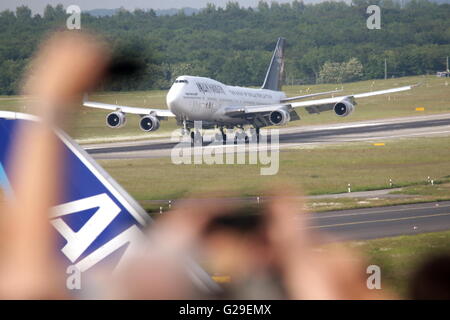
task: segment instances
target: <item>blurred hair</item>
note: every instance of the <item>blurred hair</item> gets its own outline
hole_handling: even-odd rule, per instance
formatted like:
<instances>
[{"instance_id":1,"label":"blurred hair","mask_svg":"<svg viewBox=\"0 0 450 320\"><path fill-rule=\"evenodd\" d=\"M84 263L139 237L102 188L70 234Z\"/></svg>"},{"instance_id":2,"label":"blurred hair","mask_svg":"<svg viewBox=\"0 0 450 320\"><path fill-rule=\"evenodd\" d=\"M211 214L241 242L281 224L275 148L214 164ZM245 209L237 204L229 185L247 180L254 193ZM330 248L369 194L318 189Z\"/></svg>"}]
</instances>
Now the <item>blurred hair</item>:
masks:
<instances>
[{"instance_id":1,"label":"blurred hair","mask_svg":"<svg viewBox=\"0 0 450 320\"><path fill-rule=\"evenodd\" d=\"M442 254L428 259L419 267L413 275L410 286L410 296L412 299L423 300L433 299L444 300L450 300L450 254Z\"/></svg>"}]
</instances>

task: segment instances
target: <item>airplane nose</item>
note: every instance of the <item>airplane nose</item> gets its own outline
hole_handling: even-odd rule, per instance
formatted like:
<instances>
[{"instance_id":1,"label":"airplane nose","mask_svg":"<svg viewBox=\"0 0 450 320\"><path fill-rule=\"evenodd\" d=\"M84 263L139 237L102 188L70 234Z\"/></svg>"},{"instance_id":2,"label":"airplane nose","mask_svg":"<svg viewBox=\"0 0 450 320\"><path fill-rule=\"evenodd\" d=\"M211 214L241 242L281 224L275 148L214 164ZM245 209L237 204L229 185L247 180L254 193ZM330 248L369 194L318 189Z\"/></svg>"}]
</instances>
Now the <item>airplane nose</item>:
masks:
<instances>
[{"instance_id":1,"label":"airplane nose","mask_svg":"<svg viewBox=\"0 0 450 320\"><path fill-rule=\"evenodd\" d=\"M169 109L171 111L174 113L180 112L180 108L181 92L182 91L177 88L171 88L168 93L166 97L166 102Z\"/></svg>"}]
</instances>

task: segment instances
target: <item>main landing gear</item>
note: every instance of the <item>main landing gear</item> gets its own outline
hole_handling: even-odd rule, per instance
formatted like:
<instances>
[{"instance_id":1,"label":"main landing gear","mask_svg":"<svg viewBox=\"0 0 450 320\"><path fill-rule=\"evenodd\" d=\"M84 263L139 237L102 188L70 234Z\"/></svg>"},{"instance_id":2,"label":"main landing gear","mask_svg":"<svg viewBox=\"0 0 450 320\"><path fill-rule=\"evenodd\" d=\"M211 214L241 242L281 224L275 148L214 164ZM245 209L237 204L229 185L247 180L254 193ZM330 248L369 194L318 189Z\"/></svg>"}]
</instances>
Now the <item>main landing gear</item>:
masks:
<instances>
[{"instance_id":1,"label":"main landing gear","mask_svg":"<svg viewBox=\"0 0 450 320\"><path fill-rule=\"evenodd\" d=\"M245 142L245 144L254 143L259 144L260 140L260 129L261 128L257 127L253 130L250 130L252 134L250 136L249 131L244 131L244 129L243 128L235 133L234 140L234 144Z\"/></svg>"},{"instance_id":2,"label":"main landing gear","mask_svg":"<svg viewBox=\"0 0 450 320\"><path fill-rule=\"evenodd\" d=\"M260 128L255 126L254 130L249 130L253 133L251 135L241 127L234 133L234 144L240 144L244 142L247 144L251 143L255 143L259 144L260 140ZM203 146L204 139L202 134L198 128L193 129L188 127L184 121L182 132L183 135L189 135L191 142L191 147L198 146ZM223 145L227 145L227 135L225 131L225 127L219 127L220 132L217 132L214 137L216 142L222 141Z\"/></svg>"},{"instance_id":3,"label":"main landing gear","mask_svg":"<svg viewBox=\"0 0 450 320\"><path fill-rule=\"evenodd\" d=\"M192 147L197 146L203 146L203 137L200 131L196 127L194 130L187 125L187 121L185 120L183 120L183 127L181 131L183 136L189 136L191 141L191 145Z\"/></svg>"},{"instance_id":4,"label":"main landing gear","mask_svg":"<svg viewBox=\"0 0 450 320\"><path fill-rule=\"evenodd\" d=\"M227 138L224 127L220 127L220 133L216 133L215 138L216 141L222 141L222 144L225 145L226 145L226 140Z\"/></svg>"},{"instance_id":5,"label":"main landing gear","mask_svg":"<svg viewBox=\"0 0 450 320\"><path fill-rule=\"evenodd\" d=\"M203 137L199 130L195 130L190 132L191 142L191 146L203 146Z\"/></svg>"}]
</instances>

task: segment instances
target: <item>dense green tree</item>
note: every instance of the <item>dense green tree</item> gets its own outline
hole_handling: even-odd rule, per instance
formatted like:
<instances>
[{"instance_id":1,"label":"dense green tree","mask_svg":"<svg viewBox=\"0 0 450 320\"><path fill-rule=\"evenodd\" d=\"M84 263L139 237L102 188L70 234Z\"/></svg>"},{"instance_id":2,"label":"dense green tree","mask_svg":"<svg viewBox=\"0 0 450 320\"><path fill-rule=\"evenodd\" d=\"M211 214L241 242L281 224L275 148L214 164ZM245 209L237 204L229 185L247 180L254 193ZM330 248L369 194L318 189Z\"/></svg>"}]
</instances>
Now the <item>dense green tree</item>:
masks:
<instances>
[{"instance_id":1,"label":"dense green tree","mask_svg":"<svg viewBox=\"0 0 450 320\"><path fill-rule=\"evenodd\" d=\"M197 14L190 15L184 11L174 15L157 16L155 11L137 9L131 12L122 8L112 16L97 17L83 13L81 21L82 29L100 33L113 49L115 60L128 60L139 66L139 71L127 77L113 77L103 83L102 88L106 90L142 90L156 88L167 88L178 75L187 74L212 77L229 84L259 86L262 81L277 38L286 37L288 45L286 52L286 75L289 83L314 83L318 81L339 82L384 77L384 60L388 61L388 77L431 73L445 68L445 57L450 55L450 5L432 3L425 0L411 0L402 9L396 0L353 0L351 5L341 2L327 2L305 5L302 0L282 4L272 1L259 1L256 8L242 8L237 1L229 2L224 8L209 4ZM32 14L29 8L21 6L14 11L7 10L0 12L0 94L17 94L22 74L39 43L50 31L65 29L67 16L63 5L46 7L42 16ZM370 30L366 28L367 6L375 3L381 7L381 30Z\"/></svg>"}]
</instances>

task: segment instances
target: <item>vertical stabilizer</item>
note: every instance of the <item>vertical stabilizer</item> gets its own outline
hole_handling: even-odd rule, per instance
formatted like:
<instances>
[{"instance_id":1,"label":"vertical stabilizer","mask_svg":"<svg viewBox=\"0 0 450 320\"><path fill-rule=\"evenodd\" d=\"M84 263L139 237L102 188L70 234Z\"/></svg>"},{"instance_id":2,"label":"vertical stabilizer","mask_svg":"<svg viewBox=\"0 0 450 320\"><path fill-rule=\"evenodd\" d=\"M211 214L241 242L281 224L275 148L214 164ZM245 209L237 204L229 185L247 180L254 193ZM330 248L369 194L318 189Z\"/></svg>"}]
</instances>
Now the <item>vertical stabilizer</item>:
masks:
<instances>
[{"instance_id":1,"label":"vertical stabilizer","mask_svg":"<svg viewBox=\"0 0 450 320\"><path fill-rule=\"evenodd\" d=\"M277 44L273 54L269 68L268 68L264 82L261 89L267 89L277 91L281 91L283 73L284 71L284 53L286 40L283 38L278 38Z\"/></svg>"}]
</instances>

